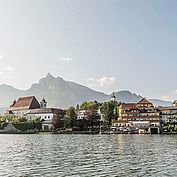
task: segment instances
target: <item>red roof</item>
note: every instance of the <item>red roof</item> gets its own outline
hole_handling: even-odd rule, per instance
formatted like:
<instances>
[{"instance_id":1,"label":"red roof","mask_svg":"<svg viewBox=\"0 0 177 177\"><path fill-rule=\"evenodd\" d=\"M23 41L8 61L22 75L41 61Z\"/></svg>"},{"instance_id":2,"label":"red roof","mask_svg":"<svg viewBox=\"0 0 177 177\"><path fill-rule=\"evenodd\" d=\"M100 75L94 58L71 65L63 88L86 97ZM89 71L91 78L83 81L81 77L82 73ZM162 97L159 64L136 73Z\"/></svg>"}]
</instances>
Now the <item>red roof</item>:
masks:
<instances>
[{"instance_id":1,"label":"red roof","mask_svg":"<svg viewBox=\"0 0 177 177\"><path fill-rule=\"evenodd\" d=\"M122 106L122 109L132 109L136 107L136 104L134 103L124 103L120 106Z\"/></svg>"},{"instance_id":2,"label":"red roof","mask_svg":"<svg viewBox=\"0 0 177 177\"><path fill-rule=\"evenodd\" d=\"M136 103L139 104L153 104L146 99L147 98L142 98L141 100Z\"/></svg>"},{"instance_id":3,"label":"red roof","mask_svg":"<svg viewBox=\"0 0 177 177\"><path fill-rule=\"evenodd\" d=\"M36 96L31 96L27 97L23 97L18 99L17 101L9 110L13 111L18 110L22 110L35 109L40 108L40 104L39 103L35 97Z\"/></svg>"}]
</instances>

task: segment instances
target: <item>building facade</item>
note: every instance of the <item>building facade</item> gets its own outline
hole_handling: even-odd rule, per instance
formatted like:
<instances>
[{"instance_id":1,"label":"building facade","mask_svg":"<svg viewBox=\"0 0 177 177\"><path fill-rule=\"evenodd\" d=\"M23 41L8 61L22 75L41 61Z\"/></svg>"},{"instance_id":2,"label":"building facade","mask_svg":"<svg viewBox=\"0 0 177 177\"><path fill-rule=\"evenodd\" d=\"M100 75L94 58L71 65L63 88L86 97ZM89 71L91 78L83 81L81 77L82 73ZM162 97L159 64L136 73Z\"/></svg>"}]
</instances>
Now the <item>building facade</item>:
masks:
<instances>
[{"instance_id":1,"label":"building facade","mask_svg":"<svg viewBox=\"0 0 177 177\"><path fill-rule=\"evenodd\" d=\"M64 116L64 110L55 108L47 108L47 103L45 99L43 98L41 102L39 103L35 96L30 96L28 97L24 97L20 98L16 101L13 102L13 103L7 111L9 115L13 115L21 117L25 117L29 122L29 120L33 120L36 118L40 118L40 119L42 123L42 129L45 130L51 130L53 125L52 126L52 122L53 118L56 118L60 116Z\"/></svg>"},{"instance_id":2,"label":"building facade","mask_svg":"<svg viewBox=\"0 0 177 177\"><path fill-rule=\"evenodd\" d=\"M175 100L172 105L173 106L164 107L160 107L158 108L160 112L162 122L164 123L162 124L171 123L169 122L177 123L177 101Z\"/></svg>"},{"instance_id":3,"label":"building facade","mask_svg":"<svg viewBox=\"0 0 177 177\"><path fill-rule=\"evenodd\" d=\"M151 102L149 102L145 97L138 102L136 103L125 103L121 104L118 108L118 119L113 121L112 124L113 127L122 127L137 128L139 131L139 133L160 133L160 129L161 125L160 126L161 119L160 114L155 108Z\"/></svg>"},{"instance_id":4,"label":"building facade","mask_svg":"<svg viewBox=\"0 0 177 177\"><path fill-rule=\"evenodd\" d=\"M24 115L28 110L35 109L39 109L40 107L40 105L38 101L35 97L36 96L31 96L27 97L22 97L17 100L17 102L15 99L12 105L9 106L11 107L7 110L8 114L12 114L16 116L24 116Z\"/></svg>"},{"instance_id":5,"label":"building facade","mask_svg":"<svg viewBox=\"0 0 177 177\"><path fill-rule=\"evenodd\" d=\"M26 116L27 120L32 120L36 118L40 118L40 119L42 123L42 129L45 130L51 130L53 128L52 121L53 119L58 117L59 116L65 117L64 116L64 110L60 109L52 108L41 108L39 109L34 109L28 110L25 114L25 118Z\"/></svg>"}]
</instances>

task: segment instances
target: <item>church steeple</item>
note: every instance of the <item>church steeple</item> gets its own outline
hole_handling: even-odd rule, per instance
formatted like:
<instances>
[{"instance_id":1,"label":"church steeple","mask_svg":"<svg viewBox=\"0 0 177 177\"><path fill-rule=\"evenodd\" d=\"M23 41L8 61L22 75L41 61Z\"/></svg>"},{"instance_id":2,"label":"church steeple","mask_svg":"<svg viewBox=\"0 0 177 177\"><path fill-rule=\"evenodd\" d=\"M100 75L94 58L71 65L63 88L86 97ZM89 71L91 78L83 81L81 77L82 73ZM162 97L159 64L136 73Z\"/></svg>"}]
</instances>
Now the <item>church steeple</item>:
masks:
<instances>
[{"instance_id":1,"label":"church steeple","mask_svg":"<svg viewBox=\"0 0 177 177\"><path fill-rule=\"evenodd\" d=\"M40 103L40 107L42 108L46 108L47 107L47 103L44 97L43 97L42 101Z\"/></svg>"},{"instance_id":2,"label":"church steeple","mask_svg":"<svg viewBox=\"0 0 177 177\"><path fill-rule=\"evenodd\" d=\"M114 91L111 97L111 101L116 102L116 97L114 93Z\"/></svg>"}]
</instances>

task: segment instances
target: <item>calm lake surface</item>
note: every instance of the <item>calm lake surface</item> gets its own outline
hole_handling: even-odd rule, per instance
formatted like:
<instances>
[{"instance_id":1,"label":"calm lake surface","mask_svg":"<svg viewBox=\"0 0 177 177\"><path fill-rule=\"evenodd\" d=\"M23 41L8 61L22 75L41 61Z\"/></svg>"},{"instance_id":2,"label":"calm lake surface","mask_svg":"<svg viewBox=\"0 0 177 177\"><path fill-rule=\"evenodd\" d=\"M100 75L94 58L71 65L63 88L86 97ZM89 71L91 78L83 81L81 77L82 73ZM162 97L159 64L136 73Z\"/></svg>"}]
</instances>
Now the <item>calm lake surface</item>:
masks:
<instances>
[{"instance_id":1,"label":"calm lake surface","mask_svg":"<svg viewBox=\"0 0 177 177\"><path fill-rule=\"evenodd\" d=\"M24 176L31 177L35 176L44 177L62 177L66 176L79 177L89 177L93 176L98 177L106 177L110 176L117 177L156 176L158 177L163 176L177 176L177 136L173 135L104 135L0 135L0 176L4 177L9 176Z\"/></svg>"}]
</instances>

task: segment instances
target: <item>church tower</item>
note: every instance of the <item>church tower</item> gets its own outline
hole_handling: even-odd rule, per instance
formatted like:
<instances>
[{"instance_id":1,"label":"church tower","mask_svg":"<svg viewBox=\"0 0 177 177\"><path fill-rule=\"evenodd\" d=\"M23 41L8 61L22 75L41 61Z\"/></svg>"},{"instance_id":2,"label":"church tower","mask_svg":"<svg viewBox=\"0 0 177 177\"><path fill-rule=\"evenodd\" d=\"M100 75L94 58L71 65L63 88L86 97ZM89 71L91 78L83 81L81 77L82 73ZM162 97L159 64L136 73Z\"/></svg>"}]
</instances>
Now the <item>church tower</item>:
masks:
<instances>
[{"instance_id":1,"label":"church tower","mask_svg":"<svg viewBox=\"0 0 177 177\"><path fill-rule=\"evenodd\" d=\"M47 107L47 103L45 99L43 98L41 102L40 103L40 107L42 108L46 108Z\"/></svg>"},{"instance_id":2,"label":"church tower","mask_svg":"<svg viewBox=\"0 0 177 177\"><path fill-rule=\"evenodd\" d=\"M116 97L114 93L114 91L111 97L111 101L116 102Z\"/></svg>"}]
</instances>

